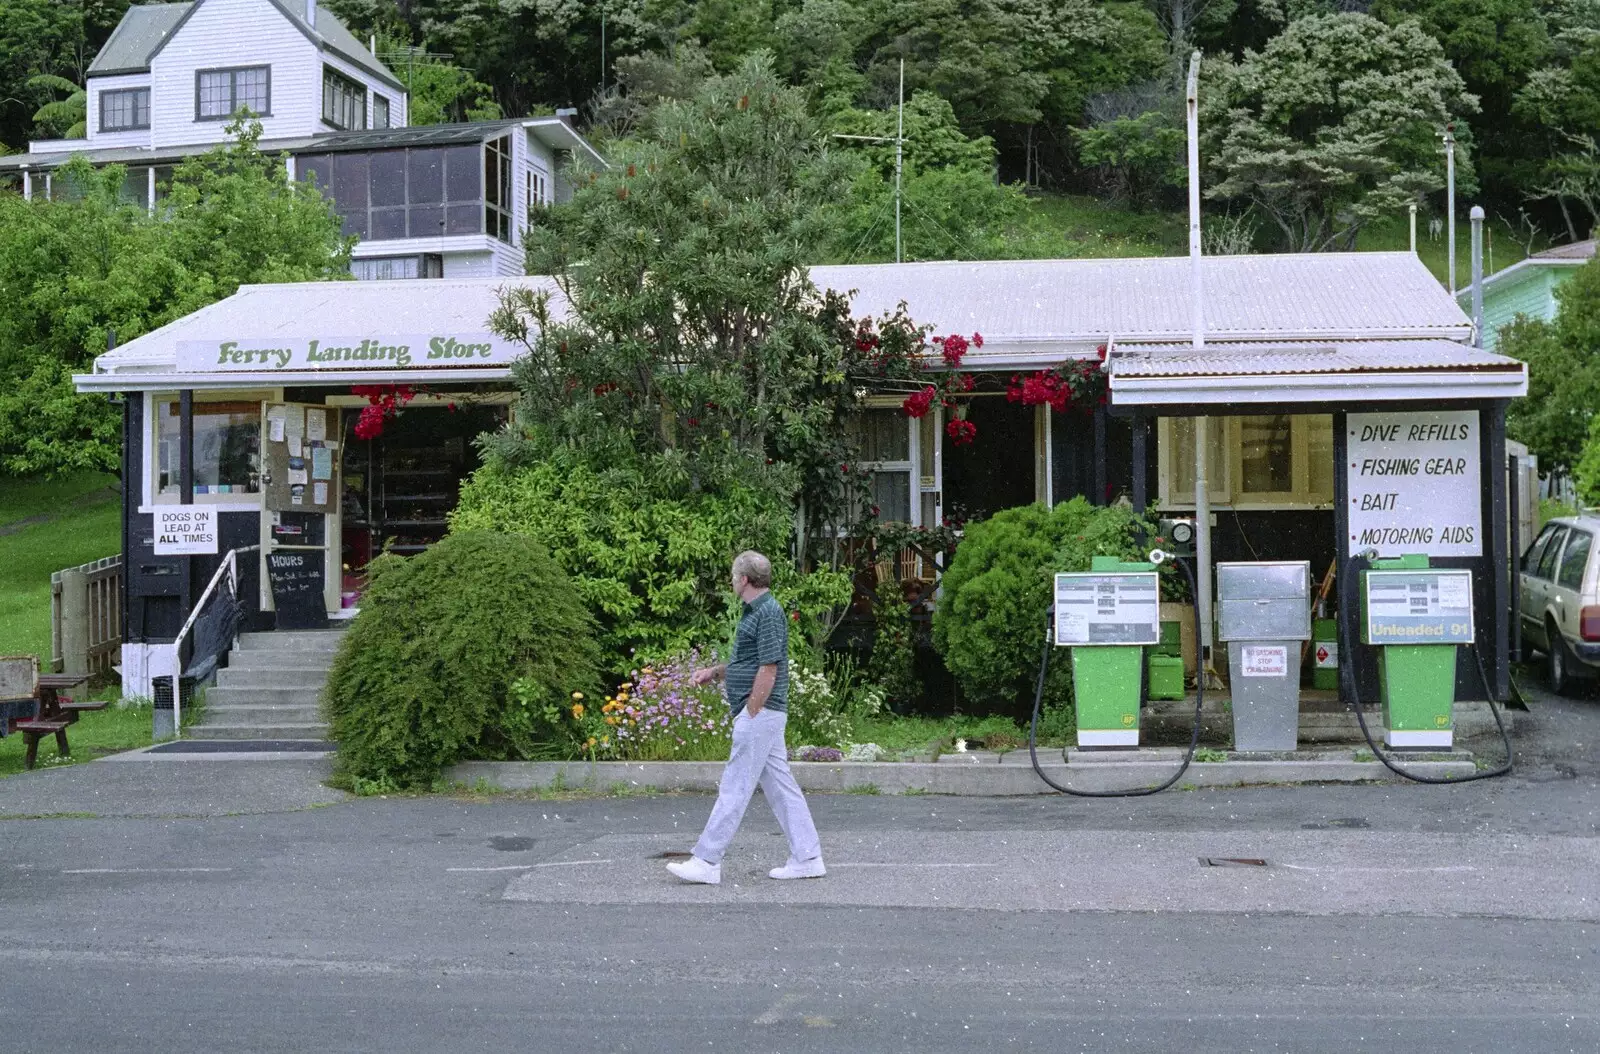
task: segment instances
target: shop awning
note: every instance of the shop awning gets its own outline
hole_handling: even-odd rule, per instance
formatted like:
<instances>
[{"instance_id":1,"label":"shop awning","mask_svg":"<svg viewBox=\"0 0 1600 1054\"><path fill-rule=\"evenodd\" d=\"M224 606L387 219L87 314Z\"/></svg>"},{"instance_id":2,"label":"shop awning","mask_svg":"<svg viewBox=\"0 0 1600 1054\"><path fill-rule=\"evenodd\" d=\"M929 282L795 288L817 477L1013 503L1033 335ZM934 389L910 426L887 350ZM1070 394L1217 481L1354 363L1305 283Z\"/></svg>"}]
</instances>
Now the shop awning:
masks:
<instances>
[{"instance_id":1,"label":"shop awning","mask_svg":"<svg viewBox=\"0 0 1600 1054\"><path fill-rule=\"evenodd\" d=\"M1517 398L1527 393L1527 369L1525 363L1447 339L1311 342L1208 342L1198 351L1186 342L1116 344L1107 359L1112 406L1152 407L1203 404L1276 404Z\"/></svg>"}]
</instances>

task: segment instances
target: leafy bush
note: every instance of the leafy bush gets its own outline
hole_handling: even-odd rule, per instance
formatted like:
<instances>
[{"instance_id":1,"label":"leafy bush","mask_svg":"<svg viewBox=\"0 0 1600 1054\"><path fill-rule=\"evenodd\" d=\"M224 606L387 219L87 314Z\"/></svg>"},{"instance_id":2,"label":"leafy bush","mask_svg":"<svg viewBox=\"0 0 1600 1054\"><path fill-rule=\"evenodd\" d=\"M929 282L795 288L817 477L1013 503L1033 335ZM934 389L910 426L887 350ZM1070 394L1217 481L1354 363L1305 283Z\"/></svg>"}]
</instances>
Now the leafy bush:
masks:
<instances>
[{"instance_id":1,"label":"leafy bush","mask_svg":"<svg viewBox=\"0 0 1600 1054\"><path fill-rule=\"evenodd\" d=\"M536 538L573 581L579 595L597 615L609 667L627 670L636 657L665 657L686 652L695 642L721 639L726 634L731 558L746 547L772 553L784 553L792 515L785 504L758 490L731 484L716 492L674 493L675 488L624 471L601 473L580 455L513 467L491 460L463 486L460 504L452 516L452 530L498 530Z\"/></svg>"},{"instance_id":2,"label":"leafy bush","mask_svg":"<svg viewBox=\"0 0 1600 1054\"><path fill-rule=\"evenodd\" d=\"M969 699L1011 713L1024 714L1031 710L1032 695L1043 644L1052 589L1052 576L1059 571L1088 571L1094 555L1141 559L1137 531L1145 522L1125 506L1095 507L1080 497L1048 509L1038 504L1004 510L968 528L942 581L942 596L933 618L934 643ZM1064 706L1070 698L1070 671L1063 657L1054 656L1045 696L1046 706Z\"/></svg>"},{"instance_id":3,"label":"leafy bush","mask_svg":"<svg viewBox=\"0 0 1600 1054\"><path fill-rule=\"evenodd\" d=\"M519 727L510 712L512 682L518 682L521 700L538 705L564 702L572 691L593 691L600 682L600 655L592 619L569 579L538 543L516 535L473 531L451 534L428 551L409 559L386 555L373 562L361 612L346 635L331 672L324 704L344 775L380 785L426 786L444 766L467 757L503 758L527 746L527 727Z\"/></svg>"},{"instance_id":4,"label":"leafy bush","mask_svg":"<svg viewBox=\"0 0 1600 1054\"><path fill-rule=\"evenodd\" d=\"M850 739L853 724L850 715L845 712L826 675L822 670L792 664L790 672L787 711L786 740L792 745L827 747L841 747Z\"/></svg>"}]
</instances>

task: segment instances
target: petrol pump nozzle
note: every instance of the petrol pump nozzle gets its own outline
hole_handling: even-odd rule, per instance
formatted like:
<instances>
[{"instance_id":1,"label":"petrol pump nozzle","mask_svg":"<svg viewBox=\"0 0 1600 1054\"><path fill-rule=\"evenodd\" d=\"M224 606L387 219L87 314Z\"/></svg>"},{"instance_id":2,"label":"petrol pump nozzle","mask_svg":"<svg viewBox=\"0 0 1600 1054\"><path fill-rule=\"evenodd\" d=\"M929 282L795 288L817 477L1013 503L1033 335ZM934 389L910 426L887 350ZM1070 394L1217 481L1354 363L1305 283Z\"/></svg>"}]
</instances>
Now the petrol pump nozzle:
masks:
<instances>
[{"instance_id":1,"label":"petrol pump nozzle","mask_svg":"<svg viewBox=\"0 0 1600 1054\"><path fill-rule=\"evenodd\" d=\"M1164 563L1172 555L1158 548L1150 551L1147 558L1150 563L1158 566Z\"/></svg>"}]
</instances>

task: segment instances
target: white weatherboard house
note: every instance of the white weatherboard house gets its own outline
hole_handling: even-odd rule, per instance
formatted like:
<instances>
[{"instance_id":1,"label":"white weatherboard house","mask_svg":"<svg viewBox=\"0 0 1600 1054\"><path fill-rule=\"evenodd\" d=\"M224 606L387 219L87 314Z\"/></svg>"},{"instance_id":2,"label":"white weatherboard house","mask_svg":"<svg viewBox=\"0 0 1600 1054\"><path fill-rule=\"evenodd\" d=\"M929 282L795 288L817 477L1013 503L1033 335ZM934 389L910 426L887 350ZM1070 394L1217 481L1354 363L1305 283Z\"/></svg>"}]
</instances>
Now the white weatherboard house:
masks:
<instances>
[{"instance_id":1,"label":"white weatherboard house","mask_svg":"<svg viewBox=\"0 0 1600 1054\"><path fill-rule=\"evenodd\" d=\"M1524 364L1471 346L1471 320L1409 252L1213 257L1203 260L1205 346L1191 348L1190 263L1182 258L885 264L812 268L814 284L852 294L856 316L878 316L902 302L937 334L983 334L961 367L977 376L977 391L963 411L979 430L976 443L952 443L937 408L920 419L903 415L898 394L869 400L857 425L881 517L928 526L1033 502L1128 500L1175 513L1194 509L1194 415L1208 417L1216 560L1309 559L1318 579L1334 564L1342 582L1354 578L1353 555L1373 546L1386 555L1419 552L1474 572L1479 647L1491 684L1486 687L1466 655L1458 672L1460 698L1505 697L1509 595L1504 412L1528 385ZM509 283L552 290L557 315L564 304L550 278L524 278L254 286L99 357L79 390L125 395L126 690L148 693L148 653L172 639L226 550L259 545L241 560L251 629L283 626L265 563L274 552L300 553L318 619L346 614L360 589L359 570L381 547L416 553L438 538L477 455L471 438L506 421L513 410L512 365L521 347L487 333L486 320ZM1007 400L1011 376L1097 356L1104 344L1108 396L1104 406L1064 414ZM218 556L161 556L152 545L153 515L183 501L186 475L194 503L220 510ZM423 389L379 437L359 438L350 424L374 392L392 384ZM1339 660L1366 699L1376 698L1375 656L1360 643L1350 605L1342 605Z\"/></svg>"},{"instance_id":2,"label":"white weatherboard house","mask_svg":"<svg viewBox=\"0 0 1600 1054\"><path fill-rule=\"evenodd\" d=\"M1534 254L1485 278L1482 285L1483 307L1483 347L1492 351L1498 347L1501 328L1519 318L1548 321L1554 319L1559 306L1555 291L1579 268L1590 262L1596 256L1596 240L1591 239L1560 246ZM1458 291L1457 298L1464 308L1470 310L1472 292L1470 288Z\"/></svg>"},{"instance_id":3,"label":"white weatherboard house","mask_svg":"<svg viewBox=\"0 0 1600 1054\"><path fill-rule=\"evenodd\" d=\"M560 118L527 118L408 128L408 97L403 82L316 0L194 0L130 7L88 70L86 139L34 141L26 153L0 158L0 179L10 178L25 196L56 194L54 171L77 155L95 164L127 167L126 196L155 209L175 164L225 142L229 120L246 109L262 123L262 150L287 154L287 176L312 181L334 201L347 234L359 237L352 268L357 278L424 278L523 274L522 234L537 206L568 198L567 169L575 156L599 164L598 154Z\"/></svg>"}]
</instances>

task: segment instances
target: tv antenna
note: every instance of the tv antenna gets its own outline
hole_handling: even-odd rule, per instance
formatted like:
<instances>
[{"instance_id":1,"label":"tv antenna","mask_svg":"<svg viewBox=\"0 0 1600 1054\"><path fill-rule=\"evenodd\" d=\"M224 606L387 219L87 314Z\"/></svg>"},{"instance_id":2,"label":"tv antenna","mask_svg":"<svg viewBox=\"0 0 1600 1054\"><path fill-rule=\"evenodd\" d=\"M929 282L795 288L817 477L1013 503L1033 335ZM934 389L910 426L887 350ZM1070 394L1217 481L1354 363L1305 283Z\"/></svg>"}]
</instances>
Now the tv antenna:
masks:
<instances>
[{"instance_id":1,"label":"tv antenna","mask_svg":"<svg viewBox=\"0 0 1600 1054\"><path fill-rule=\"evenodd\" d=\"M904 131L904 60L902 56L899 65L899 76L897 134L893 137L843 134L834 134L832 138L883 143L892 142L896 145L894 201L895 207L895 263L902 261L902 220L901 216L902 194L903 146L905 142Z\"/></svg>"}]
</instances>

